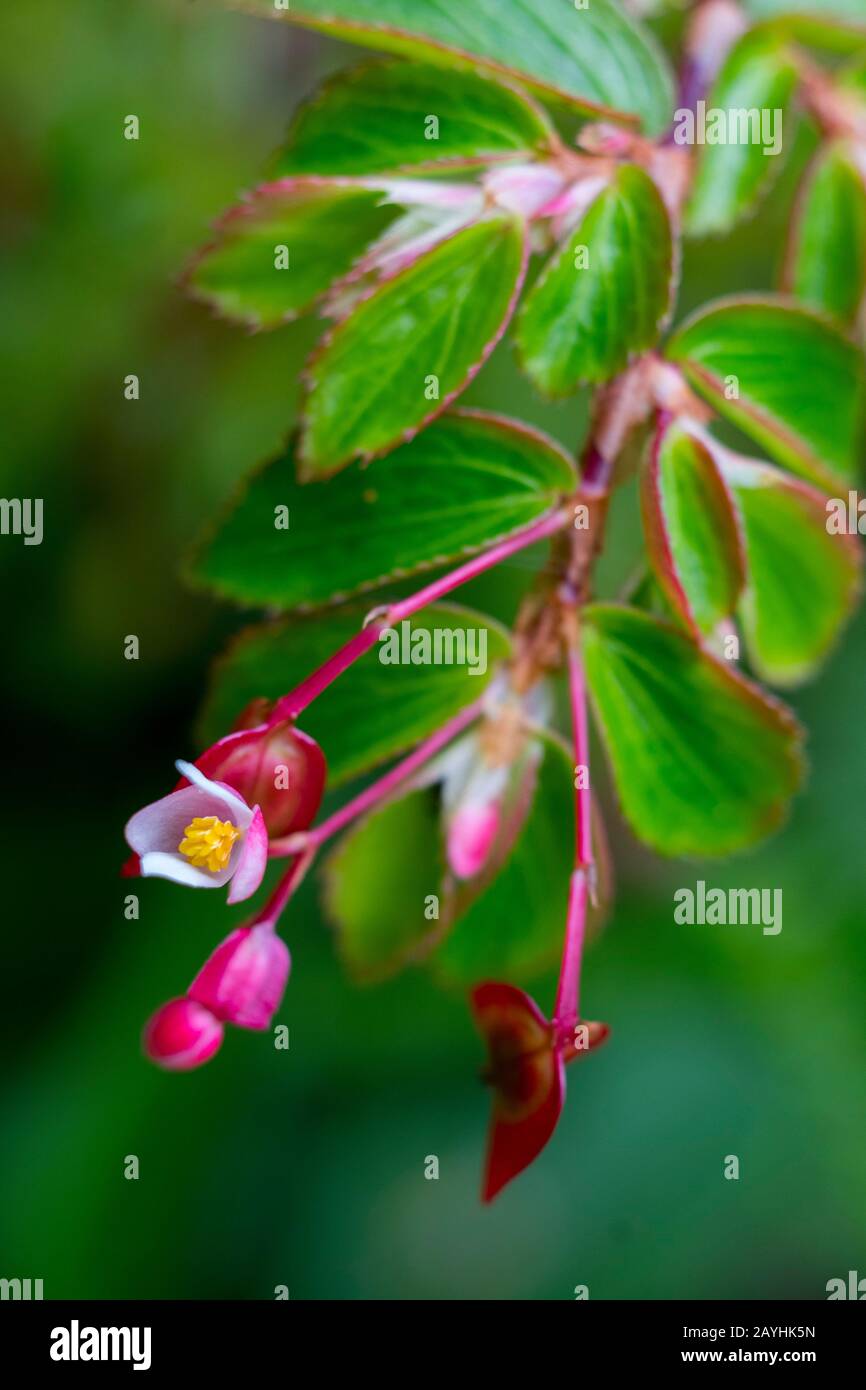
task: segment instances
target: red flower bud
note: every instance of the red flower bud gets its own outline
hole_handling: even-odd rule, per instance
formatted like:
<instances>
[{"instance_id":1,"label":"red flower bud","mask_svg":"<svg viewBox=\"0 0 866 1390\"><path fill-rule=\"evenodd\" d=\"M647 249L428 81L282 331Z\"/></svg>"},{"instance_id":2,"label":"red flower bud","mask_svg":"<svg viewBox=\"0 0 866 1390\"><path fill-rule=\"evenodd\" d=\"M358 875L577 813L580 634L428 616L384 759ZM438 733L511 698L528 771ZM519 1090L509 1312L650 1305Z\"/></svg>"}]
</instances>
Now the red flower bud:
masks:
<instances>
[{"instance_id":1,"label":"red flower bud","mask_svg":"<svg viewBox=\"0 0 866 1390\"><path fill-rule=\"evenodd\" d=\"M194 764L211 779L225 783L239 793L249 806L260 806L271 842L308 827L314 818L323 794L326 772L325 758L316 742L287 720L270 727L264 725L231 733L206 750Z\"/></svg>"}]
</instances>

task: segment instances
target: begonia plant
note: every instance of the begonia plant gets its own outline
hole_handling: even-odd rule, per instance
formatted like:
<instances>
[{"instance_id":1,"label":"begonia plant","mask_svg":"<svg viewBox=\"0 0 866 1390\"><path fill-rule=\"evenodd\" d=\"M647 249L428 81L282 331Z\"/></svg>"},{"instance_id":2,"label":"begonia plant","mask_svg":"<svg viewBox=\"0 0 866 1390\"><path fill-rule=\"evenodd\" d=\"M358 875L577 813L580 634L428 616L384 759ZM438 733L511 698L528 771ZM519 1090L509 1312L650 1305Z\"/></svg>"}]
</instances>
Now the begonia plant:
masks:
<instances>
[{"instance_id":1,"label":"begonia plant","mask_svg":"<svg viewBox=\"0 0 866 1390\"><path fill-rule=\"evenodd\" d=\"M278 927L299 883L324 849L324 902L349 976L374 983L410 965L465 993L485 1045L494 1112L482 1195L491 1200L550 1140L565 1098L565 1066L605 1042L609 1028L583 1014L578 985L586 940L612 912L612 877L602 810L590 770L590 711L624 820L638 839L663 856L725 856L752 846L781 824L804 776L803 731L772 688L794 687L819 671L858 599L862 567L856 527L832 524L834 499L856 488L865 401L861 330L866 283L866 7L857 0L706 0L694 5L590 0L237 0L249 14L321 31L379 53L337 73L300 106L262 181L223 215L184 275L188 292L228 321L256 331L280 331L301 313L317 313L327 326L305 369L300 423L281 453L255 472L195 548L191 578L225 599L267 611L219 660L200 726L205 751L181 763L176 787L128 821L129 873L168 878L185 888L227 886L229 903L253 897L272 858L285 864L263 904L219 945L184 994L160 1008L144 1032L147 1055L170 1071L197 1068L221 1047L225 1025L270 1029L290 968ZM676 302L683 237L726 236L775 186L796 141L813 151L794 205L777 289L717 298L682 318ZM593 390L590 421L577 457L530 424L458 404L491 353L512 351L534 390L550 400ZM593 587L612 500L636 473L645 544L642 568L623 592L598 600ZM453 602L460 586L529 549L537 557L511 627ZM562 961L550 1017L524 989ZM672 62L648 26L674 13ZM322 795L355 784L341 805L318 820Z\"/></svg>"}]
</instances>

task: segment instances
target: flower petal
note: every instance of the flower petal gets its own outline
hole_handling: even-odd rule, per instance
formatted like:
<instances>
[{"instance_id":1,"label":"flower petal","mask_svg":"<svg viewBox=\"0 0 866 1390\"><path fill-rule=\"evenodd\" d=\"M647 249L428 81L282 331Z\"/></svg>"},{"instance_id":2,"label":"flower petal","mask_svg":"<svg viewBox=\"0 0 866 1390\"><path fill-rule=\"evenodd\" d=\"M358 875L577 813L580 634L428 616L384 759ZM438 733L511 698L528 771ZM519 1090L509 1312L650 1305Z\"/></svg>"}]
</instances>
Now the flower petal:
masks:
<instances>
[{"instance_id":1,"label":"flower petal","mask_svg":"<svg viewBox=\"0 0 866 1390\"><path fill-rule=\"evenodd\" d=\"M202 868L195 867L191 862L179 854L160 851L149 851L141 856L140 872L142 877L160 877L186 886L206 888L220 888L232 877L237 860L235 856L238 851L233 851L233 857L225 868L215 872Z\"/></svg>"},{"instance_id":2,"label":"flower petal","mask_svg":"<svg viewBox=\"0 0 866 1390\"><path fill-rule=\"evenodd\" d=\"M448 829L447 844L448 863L456 877L462 880L473 878L479 873L486 863L500 824L500 813L498 805L494 802L486 805L468 804L460 808L454 816Z\"/></svg>"},{"instance_id":3,"label":"flower petal","mask_svg":"<svg viewBox=\"0 0 866 1390\"><path fill-rule=\"evenodd\" d=\"M471 1004L476 1025L487 1043L491 1061L505 1060L552 1045L553 1030L551 1024L533 999L518 987L498 982L484 982L472 991Z\"/></svg>"},{"instance_id":4,"label":"flower petal","mask_svg":"<svg viewBox=\"0 0 866 1390\"><path fill-rule=\"evenodd\" d=\"M208 1008L221 1020L246 1028L260 1030L267 1028L282 999L290 967L289 951L285 944L269 927L238 928L215 950L190 986L189 997Z\"/></svg>"},{"instance_id":5,"label":"flower petal","mask_svg":"<svg viewBox=\"0 0 866 1390\"><path fill-rule=\"evenodd\" d=\"M252 817L252 810L244 800L230 787L223 783L212 780L203 773L193 764L180 760L176 760L175 767L191 784L223 803L232 813L232 818L242 829L246 829Z\"/></svg>"},{"instance_id":6,"label":"flower petal","mask_svg":"<svg viewBox=\"0 0 866 1390\"><path fill-rule=\"evenodd\" d=\"M154 851L170 854L176 852L187 826L194 818L214 815L219 819L225 819L226 805L224 797L215 797L209 789L217 784L209 783L206 790L197 786L188 786L173 792L136 812L125 826L125 835L130 847L142 857ZM239 828L246 830L252 818L252 810L243 806L245 814Z\"/></svg>"},{"instance_id":7,"label":"flower petal","mask_svg":"<svg viewBox=\"0 0 866 1390\"><path fill-rule=\"evenodd\" d=\"M235 847L229 866L232 879L227 901L230 905L244 900L255 892L261 883L267 863L269 839L267 830L261 810L257 805L252 814L252 818L239 847Z\"/></svg>"},{"instance_id":8,"label":"flower petal","mask_svg":"<svg viewBox=\"0 0 866 1390\"><path fill-rule=\"evenodd\" d=\"M473 990L472 1005L477 1024L488 1045L490 1064L486 1075L495 1092L482 1198L486 1203L534 1160L548 1142L560 1115L565 1095L564 1063L554 1045L554 1029L532 999L520 989L506 984L486 983Z\"/></svg>"},{"instance_id":9,"label":"flower petal","mask_svg":"<svg viewBox=\"0 0 866 1390\"><path fill-rule=\"evenodd\" d=\"M491 1201L504 1186L530 1165L547 1144L557 1124L565 1099L565 1075L563 1062L560 1055L551 1050L532 1058L521 1058L519 1069L527 1097L525 1110L515 1116L498 1091L495 1096L493 1114L482 1195L485 1202Z\"/></svg>"}]
</instances>

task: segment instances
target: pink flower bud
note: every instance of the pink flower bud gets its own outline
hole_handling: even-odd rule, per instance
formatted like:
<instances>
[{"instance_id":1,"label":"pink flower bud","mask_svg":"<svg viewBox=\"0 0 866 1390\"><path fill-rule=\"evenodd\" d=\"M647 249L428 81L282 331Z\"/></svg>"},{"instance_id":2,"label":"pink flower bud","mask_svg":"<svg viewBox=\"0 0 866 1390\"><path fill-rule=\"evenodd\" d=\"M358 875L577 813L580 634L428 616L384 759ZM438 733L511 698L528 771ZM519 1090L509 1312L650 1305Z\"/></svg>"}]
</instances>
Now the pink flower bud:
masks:
<instances>
[{"instance_id":1,"label":"pink flower bud","mask_svg":"<svg viewBox=\"0 0 866 1390\"><path fill-rule=\"evenodd\" d=\"M448 863L457 878L464 880L473 878L479 873L486 863L499 827L500 814L498 805L494 802L486 805L468 804L459 809L452 819L447 835L447 851Z\"/></svg>"},{"instance_id":2,"label":"pink flower bud","mask_svg":"<svg viewBox=\"0 0 866 1390\"><path fill-rule=\"evenodd\" d=\"M198 973L189 989L189 999L207 1008L219 1020L245 1028L259 1030L267 1028L282 999L290 968L290 955L285 943L269 926L240 927L230 934L215 950Z\"/></svg>"},{"instance_id":3,"label":"pink flower bud","mask_svg":"<svg viewBox=\"0 0 866 1390\"><path fill-rule=\"evenodd\" d=\"M215 1054L223 1040L223 1024L206 1008L189 998L178 998L164 1005L151 1017L144 1030L143 1044L146 1055L154 1062L168 1070L188 1070L203 1064Z\"/></svg>"},{"instance_id":4,"label":"pink flower bud","mask_svg":"<svg viewBox=\"0 0 866 1390\"><path fill-rule=\"evenodd\" d=\"M477 735L471 734L448 750L442 762L443 776L442 800L444 813L447 861L454 875L461 880L473 879L486 867L502 827L504 805L508 801L512 782L512 765L508 762L492 765L487 760Z\"/></svg>"},{"instance_id":5,"label":"pink flower bud","mask_svg":"<svg viewBox=\"0 0 866 1390\"><path fill-rule=\"evenodd\" d=\"M472 880L506 856L523 826L532 803L542 744L525 732L525 722L544 725L548 718L549 693L543 683L521 699L501 690L491 699L480 728L455 741L425 772L425 784L440 781L447 863L458 880Z\"/></svg>"}]
</instances>

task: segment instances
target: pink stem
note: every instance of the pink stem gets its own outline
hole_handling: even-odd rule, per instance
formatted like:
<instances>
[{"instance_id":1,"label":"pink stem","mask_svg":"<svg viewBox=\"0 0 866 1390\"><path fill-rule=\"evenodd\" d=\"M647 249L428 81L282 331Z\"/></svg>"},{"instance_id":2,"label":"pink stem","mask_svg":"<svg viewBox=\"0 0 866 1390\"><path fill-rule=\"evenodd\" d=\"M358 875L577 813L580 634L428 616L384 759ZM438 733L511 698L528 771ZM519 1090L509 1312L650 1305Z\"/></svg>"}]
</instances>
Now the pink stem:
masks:
<instances>
[{"instance_id":1,"label":"pink stem","mask_svg":"<svg viewBox=\"0 0 866 1390\"><path fill-rule=\"evenodd\" d=\"M591 826L591 793L589 785L589 739L585 679L581 655L576 646L570 646L568 654L568 666L575 762L576 769L586 771L586 784L576 787L575 799L576 867L590 867L593 861Z\"/></svg>"},{"instance_id":2,"label":"pink stem","mask_svg":"<svg viewBox=\"0 0 866 1390\"><path fill-rule=\"evenodd\" d=\"M298 854L280 880L262 908L250 924L252 926L264 926L274 930L289 901L303 880L315 854L314 850Z\"/></svg>"},{"instance_id":3,"label":"pink stem","mask_svg":"<svg viewBox=\"0 0 866 1390\"><path fill-rule=\"evenodd\" d=\"M472 559L452 572L409 597L398 602L389 609L388 617L391 625L409 616L517 552L564 529L570 522L570 517L563 512L557 511L548 515L540 522L518 533L482 554Z\"/></svg>"},{"instance_id":4,"label":"pink stem","mask_svg":"<svg viewBox=\"0 0 866 1390\"><path fill-rule=\"evenodd\" d=\"M364 627L296 688L277 701L268 719L268 725L296 717L352 664L373 646L384 629L406 618L515 553L565 528L571 519L564 511L555 511L533 525L519 532L412 595L390 607L381 615Z\"/></svg>"},{"instance_id":5,"label":"pink stem","mask_svg":"<svg viewBox=\"0 0 866 1390\"><path fill-rule=\"evenodd\" d=\"M393 789L419 769L477 718L483 707L483 697L469 705L420 745L402 761L314 829L288 836L284 842L287 853L317 848L352 821L384 799ZM281 842L277 841L271 848L279 854Z\"/></svg>"},{"instance_id":6,"label":"pink stem","mask_svg":"<svg viewBox=\"0 0 866 1390\"><path fill-rule=\"evenodd\" d=\"M554 1009L554 1021L560 1031L569 1031L579 1019L579 983L585 932L588 891L588 876L593 870L591 819L591 794L586 774L587 786L577 786L575 794L575 834L576 840L575 867L570 880L569 904L562 961ZM578 636L569 644L568 663L576 775L582 783L589 767L589 751L585 680Z\"/></svg>"},{"instance_id":7,"label":"pink stem","mask_svg":"<svg viewBox=\"0 0 866 1390\"><path fill-rule=\"evenodd\" d=\"M382 621L372 623L364 627L296 688L277 701L268 720L269 726L286 719L294 719L338 677L375 644L386 623Z\"/></svg>"},{"instance_id":8,"label":"pink stem","mask_svg":"<svg viewBox=\"0 0 866 1390\"><path fill-rule=\"evenodd\" d=\"M588 891L586 873L583 868L576 868L571 876L566 930L560 974L554 1009L554 1023L561 1041L571 1041L571 1033L579 1018L579 984L584 940Z\"/></svg>"}]
</instances>

